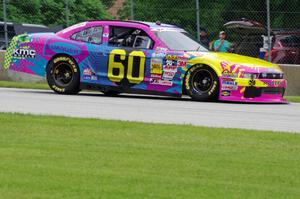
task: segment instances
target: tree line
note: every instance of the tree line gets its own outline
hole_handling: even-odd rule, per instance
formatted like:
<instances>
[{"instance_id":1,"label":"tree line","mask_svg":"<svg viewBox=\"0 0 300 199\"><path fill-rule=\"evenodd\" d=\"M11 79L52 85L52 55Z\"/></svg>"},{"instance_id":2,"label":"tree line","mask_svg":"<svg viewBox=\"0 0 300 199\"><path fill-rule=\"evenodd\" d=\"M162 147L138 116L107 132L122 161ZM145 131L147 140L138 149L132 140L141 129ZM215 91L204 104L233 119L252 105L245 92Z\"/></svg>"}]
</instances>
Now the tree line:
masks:
<instances>
[{"instance_id":1,"label":"tree line","mask_svg":"<svg viewBox=\"0 0 300 199\"><path fill-rule=\"evenodd\" d=\"M223 26L223 24L231 20L246 18L258 21L266 24L267 15L266 8L266 0L199 0L200 25L207 28L209 32L216 34ZM160 22L175 24L186 29L190 32L195 34L197 25L196 22L196 5L195 0L133 0L134 3L133 8L135 19L141 21L162 21ZM65 0L7 0L7 17L8 21L20 23L31 23L42 24L50 26L66 25L67 14L66 9ZM69 14L68 13L69 24L73 24L90 19L113 19L108 13L107 10L116 0L68 0ZM300 5L299 0L271 0L271 20L273 28L296 28L300 27ZM131 13L131 0L126 0L123 8L119 11L120 19L130 19ZM0 19L3 19L3 9L0 10Z\"/></svg>"}]
</instances>

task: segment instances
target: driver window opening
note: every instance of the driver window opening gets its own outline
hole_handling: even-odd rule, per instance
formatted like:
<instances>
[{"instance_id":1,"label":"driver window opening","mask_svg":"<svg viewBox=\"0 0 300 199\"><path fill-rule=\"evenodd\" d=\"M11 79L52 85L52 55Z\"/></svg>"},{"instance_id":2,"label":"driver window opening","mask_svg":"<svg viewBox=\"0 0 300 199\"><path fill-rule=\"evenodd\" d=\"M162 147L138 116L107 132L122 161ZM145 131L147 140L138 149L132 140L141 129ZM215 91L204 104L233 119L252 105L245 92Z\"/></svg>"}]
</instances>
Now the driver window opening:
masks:
<instances>
[{"instance_id":1,"label":"driver window opening","mask_svg":"<svg viewBox=\"0 0 300 199\"><path fill-rule=\"evenodd\" d=\"M154 45L154 43L150 37L142 30L134 28L121 27L117 27L111 26L109 30L109 41L108 45L110 46L125 47L141 49L152 49Z\"/></svg>"},{"instance_id":2,"label":"driver window opening","mask_svg":"<svg viewBox=\"0 0 300 199\"><path fill-rule=\"evenodd\" d=\"M85 29L72 35L71 38L73 40L89 43L94 44L101 44L102 42L102 37L103 27L99 26L95 26L97 27L93 27Z\"/></svg>"}]
</instances>

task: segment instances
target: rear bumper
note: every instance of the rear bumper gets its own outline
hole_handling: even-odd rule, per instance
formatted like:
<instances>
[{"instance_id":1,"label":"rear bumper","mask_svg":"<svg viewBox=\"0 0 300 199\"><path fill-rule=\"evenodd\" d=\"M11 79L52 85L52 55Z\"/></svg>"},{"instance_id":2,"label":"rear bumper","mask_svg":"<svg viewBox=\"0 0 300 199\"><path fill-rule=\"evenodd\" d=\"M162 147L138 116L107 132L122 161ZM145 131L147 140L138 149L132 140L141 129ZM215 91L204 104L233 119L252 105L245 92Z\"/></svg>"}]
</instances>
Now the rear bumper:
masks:
<instances>
[{"instance_id":1,"label":"rear bumper","mask_svg":"<svg viewBox=\"0 0 300 199\"><path fill-rule=\"evenodd\" d=\"M219 100L224 101L248 102L259 103L288 103L288 101L283 98L286 88L287 83L285 79L256 79L234 78L220 77L219 79L220 83L220 87Z\"/></svg>"}]
</instances>

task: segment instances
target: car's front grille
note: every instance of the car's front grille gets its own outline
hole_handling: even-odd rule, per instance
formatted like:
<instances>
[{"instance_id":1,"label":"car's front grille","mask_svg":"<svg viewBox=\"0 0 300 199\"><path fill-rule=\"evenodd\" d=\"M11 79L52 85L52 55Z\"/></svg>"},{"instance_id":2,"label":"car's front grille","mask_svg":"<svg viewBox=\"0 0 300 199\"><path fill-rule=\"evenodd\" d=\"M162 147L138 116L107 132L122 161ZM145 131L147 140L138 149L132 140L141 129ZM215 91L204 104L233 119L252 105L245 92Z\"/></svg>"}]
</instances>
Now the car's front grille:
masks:
<instances>
[{"instance_id":1,"label":"car's front grille","mask_svg":"<svg viewBox=\"0 0 300 199\"><path fill-rule=\"evenodd\" d=\"M259 97L263 94L279 94L283 96L285 91L285 89L283 88L264 88L250 87L246 87L244 94L244 97L247 98L252 98Z\"/></svg>"},{"instance_id":2,"label":"car's front grille","mask_svg":"<svg viewBox=\"0 0 300 199\"><path fill-rule=\"evenodd\" d=\"M262 93L261 90L261 88L257 88L252 86L250 87L246 87L244 94L244 97L247 98L251 98L260 97Z\"/></svg>"},{"instance_id":3,"label":"car's front grille","mask_svg":"<svg viewBox=\"0 0 300 199\"><path fill-rule=\"evenodd\" d=\"M283 95L285 90L284 88L262 88L262 93L265 94L279 94Z\"/></svg>"},{"instance_id":4,"label":"car's front grille","mask_svg":"<svg viewBox=\"0 0 300 199\"><path fill-rule=\"evenodd\" d=\"M259 75L259 79L283 79L283 74L281 73L260 73Z\"/></svg>"}]
</instances>

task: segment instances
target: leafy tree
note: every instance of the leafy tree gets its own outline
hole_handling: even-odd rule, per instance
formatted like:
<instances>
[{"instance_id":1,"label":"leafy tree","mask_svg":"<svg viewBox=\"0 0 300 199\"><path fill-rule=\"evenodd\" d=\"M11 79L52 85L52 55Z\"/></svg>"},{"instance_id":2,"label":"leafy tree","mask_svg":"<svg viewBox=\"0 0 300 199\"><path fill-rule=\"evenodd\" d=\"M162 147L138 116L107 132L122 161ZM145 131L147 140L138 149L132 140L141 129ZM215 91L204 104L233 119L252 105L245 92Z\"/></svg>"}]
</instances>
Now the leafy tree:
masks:
<instances>
[{"instance_id":1,"label":"leafy tree","mask_svg":"<svg viewBox=\"0 0 300 199\"><path fill-rule=\"evenodd\" d=\"M107 7L105 8L110 8L115 2L117 0L102 0L103 5Z\"/></svg>"},{"instance_id":2,"label":"leafy tree","mask_svg":"<svg viewBox=\"0 0 300 199\"><path fill-rule=\"evenodd\" d=\"M87 20L98 20L109 19L113 18L106 12L106 9L104 5L98 0L72 0L70 6L70 20L72 24L76 24L75 23Z\"/></svg>"},{"instance_id":3,"label":"leafy tree","mask_svg":"<svg viewBox=\"0 0 300 199\"><path fill-rule=\"evenodd\" d=\"M19 23L33 23L42 24L50 26L66 25L66 16L65 1L61 0L30 0L32 1L24 0L15 0L13 1L7 1L7 17L8 21ZM110 19L111 17L106 11L106 9L102 2L98 0L68 0L69 8L69 18L70 24L74 24L83 21L91 19ZM3 13L1 9L1 17L0 19L3 20Z\"/></svg>"}]
</instances>

